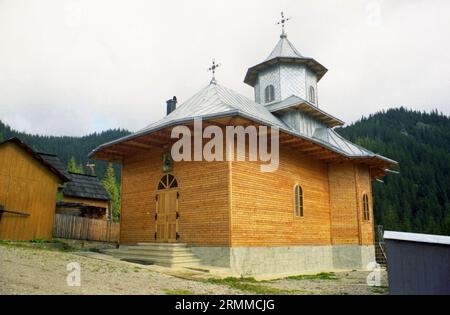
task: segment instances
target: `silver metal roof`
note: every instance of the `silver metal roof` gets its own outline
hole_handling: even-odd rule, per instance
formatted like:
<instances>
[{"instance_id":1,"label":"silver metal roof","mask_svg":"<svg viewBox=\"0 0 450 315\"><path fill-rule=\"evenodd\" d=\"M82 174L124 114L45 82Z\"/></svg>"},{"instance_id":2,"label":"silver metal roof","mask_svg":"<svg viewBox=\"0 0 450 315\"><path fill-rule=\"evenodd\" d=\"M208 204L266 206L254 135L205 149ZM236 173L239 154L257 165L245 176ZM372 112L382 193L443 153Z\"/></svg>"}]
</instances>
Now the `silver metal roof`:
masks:
<instances>
[{"instance_id":1,"label":"silver metal roof","mask_svg":"<svg viewBox=\"0 0 450 315\"><path fill-rule=\"evenodd\" d=\"M237 112L245 114L269 125L272 125L287 129L287 125L283 123L280 119L271 114L269 110L262 105L258 104L244 96L232 90L215 83L211 83L178 107L171 113L162 119L146 127L138 132L145 132L161 125L165 125L173 121L184 119L191 119L199 117L203 117L220 113L235 113Z\"/></svg>"},{"instance_id":2,"label":"silver metal roof","mask_svg":"<svg viewBox=\"0 0 450 315\"><path fill-rule=\"evenodd\" d=\"M247 73L243 81L251 86L255 86L259 72L276 64L283 63L301 65L305 65L315 72L318 82L323 77L328 70L321 64L313 58L302 56L294 46L287 38L286 34L282 34L275 47L267 58L263 62L248 69Z\"/></svg>"},{"instance_id":3,"label":"silver metal roof","mask_svg":"<svg viewBox=\"0 0 450 315\"><path fill-rule=\"evenodd\" d=\"M281 34L280 39L271 53L266 59L265 61L267 61L278 57L297 58L303 58L303 57L294 46L287 38L287 36Z\"/></svg>"},{"instance_id":4,"label":"silver metal roof","mask_svg":"<svg viewBox=\"0 0 450 315\"><path fill-rule=\"evenodd\" d=\"M91 152L89 156L93 155L98 151L106 147L169 127L189 122L196 118L208 119L232 116L240 116L265 125L277 127L282 131L287 133L310 141L320 145L347 157L376 157L392 163L397 162L381 156L350 142L339 135L333 130L329 128L318 128L312 137L308 136L297 131L287 125L274 115L263 105L259 104L236 92L220 85L212 83L204 88L178 107L170 114L158 121L128 136L103 144Z\"/></svg>"},{"instance_id":5,"label":"silver metal roof","mask_svg":"<svg viewBox=\"0 0 450 315\"><path fill-rule=\"evenodd\" d=\"M307 107L309 112L313 111L316 117L321 116L323 117L322 121L327 119L329 122L324 121L325 124L333 127L338 126L344 125L343 121L329 114L322 110L318 107L311 103L296 95L291 95L291 96L281 101L272 103L265 105L271 113L287 109L297 105L303 104Z\"/></svg>"},{"instance_id":6,"label":"silver metal roof","mask_svg":"<svg viewBox=\"0 0 450 315\"><path fill-rule=\"evenodd\" d=\"M314 138L329 144L343 151L349 156L373 156L374 153L347 140L341 136L336 132L332 129L328 128L317 128L313 134L313 138Z\"/></svg>"},{"instance_id":7,"label":"silver metal roof","mask_svg":"<svg viewBox=\"0 0 450 315\"><path fill-rule=\"evenodd\" d=\"M450 237L446 236L426 234L416 233L399 232L393 231L385 231L383 238L386 239L405 241L417 242L430 243L437 244L450 245Z\"/></svg>"}]
</instances>

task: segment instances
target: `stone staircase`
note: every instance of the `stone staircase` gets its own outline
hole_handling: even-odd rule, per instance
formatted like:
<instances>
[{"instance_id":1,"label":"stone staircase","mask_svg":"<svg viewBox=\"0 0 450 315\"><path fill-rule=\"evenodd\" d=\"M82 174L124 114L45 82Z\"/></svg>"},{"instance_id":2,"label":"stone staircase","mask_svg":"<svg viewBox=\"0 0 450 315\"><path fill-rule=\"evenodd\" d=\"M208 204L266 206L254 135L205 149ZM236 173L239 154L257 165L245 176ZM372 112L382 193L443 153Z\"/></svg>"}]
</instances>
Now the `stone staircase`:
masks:
<instances>
[{"instance_id":1,"label":"stone staircase","mask_svg":"<svg viewBox=\"0 0 450 315\"><path fill-rule=\"evenodd\" d=\"M121 259L126 261L150 265L154 264L166 267L192 267L201 266L200 261L191 251L186 244L180 243L139 243L135 245L122 245L117 249L109 249L101 250L101 252Z\"/></svg>"}]
</instances>

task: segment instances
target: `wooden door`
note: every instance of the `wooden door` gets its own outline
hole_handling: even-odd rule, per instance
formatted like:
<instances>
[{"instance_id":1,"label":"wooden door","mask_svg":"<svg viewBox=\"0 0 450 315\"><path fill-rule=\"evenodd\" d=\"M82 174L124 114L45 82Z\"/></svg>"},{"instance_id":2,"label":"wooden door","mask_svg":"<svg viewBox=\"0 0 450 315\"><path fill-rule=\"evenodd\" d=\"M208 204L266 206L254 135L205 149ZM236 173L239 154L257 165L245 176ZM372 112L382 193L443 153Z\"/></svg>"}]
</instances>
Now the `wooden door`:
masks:
<instances>
[{"instance_id":1,"label":"wooden door","mask_svg":"<svg viewBox=\"0 0 450 315\"><path fill-rule=\"evenodd\" d=\"M168 190L159 191L157 197L158 201L156 221L156 242L177 242L177 215L178 209L177 190L166 189Z\"/></svg>"}]
</instances>

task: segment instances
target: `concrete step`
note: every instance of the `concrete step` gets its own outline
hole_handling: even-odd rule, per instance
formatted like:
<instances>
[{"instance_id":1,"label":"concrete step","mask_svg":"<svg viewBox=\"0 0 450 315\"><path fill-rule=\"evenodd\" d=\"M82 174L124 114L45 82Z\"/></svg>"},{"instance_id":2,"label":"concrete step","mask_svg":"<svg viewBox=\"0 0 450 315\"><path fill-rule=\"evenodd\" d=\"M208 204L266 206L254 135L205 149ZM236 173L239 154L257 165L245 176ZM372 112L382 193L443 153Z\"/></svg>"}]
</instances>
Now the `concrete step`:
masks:
<instances>
[{"instance_id":1,"label":"concrete step","mask_svg":"<svg viewBox=\"0 0 450 315\"><path fill-rule=\"evenodd\" d=\"M132 246L130 247L125 248L123 247L119 247L120 250L124 250L136 252L143 252L162 253L171 253L176 254L191 253L191 250L187 248L167 248L169 249L161 248L149 248L138 246Z\"/></svg>"},{"instance_id":2,"label":"concrete step","mask_svg":"<svg viewBox=\"0 0 450 315\"><path fill-rule=\"evenodd\" d=\"M180 243L169 244L153 243L139 243L136 245L122 245L117 249L105 249L100 252L111 255L115 257L129 261L146 264L154 264L169 267L182 267L191 266L195 267L201 265L201 261L193 254L186 244Z\"/></svg>"},{"instance_id":3,"label":"concrete step","mask_svg":"<svg viewBox=\"0 0 450 315\"><path fill-rule=\"evenodd\" d=\"M131 250L111 249L107 249L102 252L107 253L114 255L128 255L138 257L147 257L168 258L168 259L175 258L180 258L197 257L191 252L185 252L177 253L160 251L156 252L151 252L143 250Z\"/></svg>"},{"instance_id":4,"label":"concrete step","mask_svg":"<svg viewBox=\"0 0 450 315\"><path fill-rule=\"evenodd\" d=\"M133 246L137 246L143 248L147 248L152 249L152 248L156 249L160 249L165 248L163 249L180 248L188 248L187 244L185 243L138 243L135 245L130 245Z\"/></svg>"}]
</instances>

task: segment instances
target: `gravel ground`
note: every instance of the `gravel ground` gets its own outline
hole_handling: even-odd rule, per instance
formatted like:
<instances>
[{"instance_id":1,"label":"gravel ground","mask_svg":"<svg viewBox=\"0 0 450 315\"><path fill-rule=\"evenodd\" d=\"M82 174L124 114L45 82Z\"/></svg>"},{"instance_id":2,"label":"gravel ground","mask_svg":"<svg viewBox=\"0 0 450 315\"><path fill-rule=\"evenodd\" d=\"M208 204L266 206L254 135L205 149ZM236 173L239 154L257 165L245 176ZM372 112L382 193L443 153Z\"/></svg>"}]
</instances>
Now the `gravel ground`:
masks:
<instances>
[{"instance_id":1,"label":"gravel ground","mask_svg":"<svg viewBox=\"0 0 450 315\"><path fill-rule=\"evenodd\" d=\"M226 286L186 280L140 268L118 263L112 263L59 251L15 247L0 245L0 294L163 294L180 292L198 294L235 294L240 292ZM78 262L81 267L81 287L68 287L66 280L68 273L66 267L69 262Z\"/></svg>"},{"instance_id":2,"label":"gravel ground","mask_svg":"<svg viewBox=\"0 0 450 315\"><path fill-rule=\"evenodd\" d=\"M224 284L206 283L202 281L187 280L131 265L117 262L104 261L88 257L84 257L68 252L61 251L0 244L0 294L162 294L175 294L179 293L190 294L255 294L241 287L236 289ZM322 280L317 278L299 279L283 279L265 282L259 282L255 285L267 287L294 294L387 294L386 271L381 273L381 287L370 287L365 283L368 272L354 271L334 274L337 279ZM78 262L81 267L81 287L69 287L66 282L68 272L65 267L71 262Z\"/></svg>"}]
</instances>

